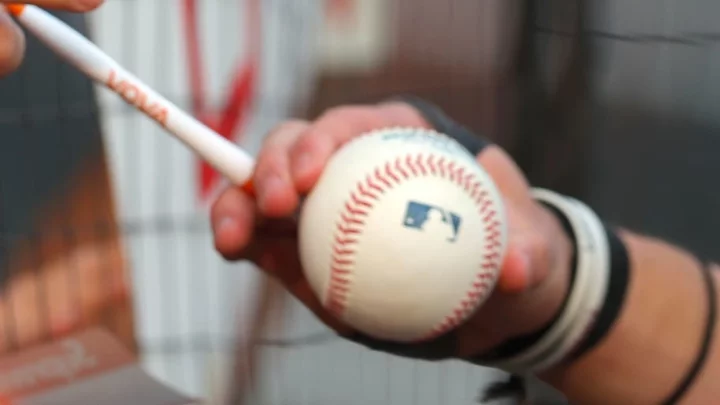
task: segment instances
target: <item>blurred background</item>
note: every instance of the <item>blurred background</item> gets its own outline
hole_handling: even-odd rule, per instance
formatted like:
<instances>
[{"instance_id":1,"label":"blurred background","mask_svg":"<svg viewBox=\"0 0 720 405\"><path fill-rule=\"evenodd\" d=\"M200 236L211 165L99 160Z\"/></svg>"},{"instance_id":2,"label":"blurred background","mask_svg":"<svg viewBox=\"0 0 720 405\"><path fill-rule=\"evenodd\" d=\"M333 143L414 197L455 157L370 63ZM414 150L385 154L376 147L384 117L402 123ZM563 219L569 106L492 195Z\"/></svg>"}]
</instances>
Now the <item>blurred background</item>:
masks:
<instances>
[{"instance_id":1,"label":"blurred background","mask_svg":"<svg viewBox=\"0 0 720 405\"><path fill-rule=\"evenodd\" d=\"M254 154L268 130L287 117L311 118L336 105L379 101L396 94L413 93L441 105L452 117L503 146L516 159L534 185L551 188L584 200L611 222L676 242L712 259L719 259L714 236L720 222L712 213L720 201L714 181L720 165L713 152L720 149L720 51L720 34L715 23L720 3L708 0L605 0L275 0L107 0L103 7L86 15L57 14L160 93ZM246 263L226 263L213 251L206 209L224 181L175 140L107 90L96 87L30 37L26 62L18 72L0 81L0 272L4 289L0 301L0 351L13 352L96 324L110 330L137 353L150 374L185 393L216 403L281 404L473 404L484 386L507 377L498 372L453 362L434 364L404 360L369 351L337 339L274 284Z\"/></svg>"}]
</instances>

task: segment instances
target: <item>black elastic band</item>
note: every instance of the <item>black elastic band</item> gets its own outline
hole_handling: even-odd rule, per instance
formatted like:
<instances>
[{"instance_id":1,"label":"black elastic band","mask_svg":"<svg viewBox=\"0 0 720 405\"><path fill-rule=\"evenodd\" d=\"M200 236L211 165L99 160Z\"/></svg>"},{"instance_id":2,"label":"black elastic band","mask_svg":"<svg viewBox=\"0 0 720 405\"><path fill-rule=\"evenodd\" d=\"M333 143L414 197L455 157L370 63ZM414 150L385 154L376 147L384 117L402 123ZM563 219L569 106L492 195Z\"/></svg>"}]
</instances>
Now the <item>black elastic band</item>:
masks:
<instances>
[{"instance_id":1,"label":"black elastic band","mask_svg":"<svg viewBox=\"0 0 720 405\"><path fill-rule=\"evenodd\" d=\"M476 156L486 147L492 143L483 137L476 134L447 116L439 107L425 100L415 96L409 95L395 97L391 100L404 102L414 107L435 130L448 136L456 140L475 156Z\"/></svg>"},{"instance_id":2,"label":"black elastic band","mask_svg":"<svg viewBox=\"0 0 720 405\"><path fill-rule=\"evenodd\" d=\"M709 350L713 339L716 321L717 294L714 283L711 269L706 265L701 268L707 292L708 310L705 332L701 344L700 349L694 362L682 381L672 394L661 404L665 405L674 405L689 389L701 370L707 359Z\"/></svg>"},{"instance_id":3,"label":"black elastic band","mask_svg":"<svg viewBox=\"0 0 720 405\"><path fill-rule=\"evenodd\" d=\"M609 226L605 225L605 232L607 237L610 255L610 271L607 290L603 304L603 306L586 336L576 349L568 358L569 362L575 360L587 353L599 344L612 328L619 315L625 301L629 282L629 259L627 249L618 236Z\"/></svg>"}]
</instances>

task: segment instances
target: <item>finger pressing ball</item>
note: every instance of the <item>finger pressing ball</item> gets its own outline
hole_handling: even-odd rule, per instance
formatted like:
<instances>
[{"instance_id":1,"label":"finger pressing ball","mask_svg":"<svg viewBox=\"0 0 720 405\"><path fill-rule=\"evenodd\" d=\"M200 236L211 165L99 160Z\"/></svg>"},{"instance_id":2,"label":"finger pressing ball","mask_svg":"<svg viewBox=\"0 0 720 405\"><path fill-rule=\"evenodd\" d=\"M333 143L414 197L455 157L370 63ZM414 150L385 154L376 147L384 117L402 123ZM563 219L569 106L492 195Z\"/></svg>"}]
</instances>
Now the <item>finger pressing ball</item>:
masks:
<instances>
[{"instance_id":1,"label":"finger pressing ball","mask_svg":"<svg viewBox=\"0 0 720 405\"><path fill-rule=\"evenodd\" d=\"M348 325L373 337L400 342L424 341L434 338L460 325L489 297L497 280L506 247L506 218L500 195L491 178L462 146L447 136L430 130L413 128L388 128L361 136L348 143L333 155L316 185L306 198L300 215L299 244L301 262L311 287L329 311Z\"/></svg>"}]
</instances>

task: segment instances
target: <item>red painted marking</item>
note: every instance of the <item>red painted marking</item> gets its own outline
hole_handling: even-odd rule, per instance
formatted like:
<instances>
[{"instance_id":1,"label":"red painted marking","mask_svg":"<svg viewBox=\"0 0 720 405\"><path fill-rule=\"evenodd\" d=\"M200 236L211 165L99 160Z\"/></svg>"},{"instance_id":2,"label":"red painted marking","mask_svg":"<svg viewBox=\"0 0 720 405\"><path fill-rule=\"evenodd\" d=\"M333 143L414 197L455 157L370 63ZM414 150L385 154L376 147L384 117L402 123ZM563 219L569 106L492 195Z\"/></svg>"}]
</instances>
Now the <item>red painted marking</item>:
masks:
<instances>
[{"instance_id":1,"label":"red painted marking","mask_svg":"<svg viewBox=\"0 0 720 405\"><path fill-rule=\"evenodd\" d=\"M248 53L233 74L224 106L218 114L211 114L208 110L205 97L207 93L205 85L205 73L202 54L200 48L200 34L197 22L198 18L197 0L183 0L183 20L189 77L192 99L192 111L195 117L202 121L225 138L238 143L242 141L243 134L238 131L246 125L249 113L248 108L252 101L256 89L259 64L260 27L259 0L250 0L246 2L248 6L245 20L242 24L247 29L248 47ZM200 198L204 200L220 181L221 175L205 162L201 161L198 169Z\"/></svg>"},{"instance_id":2,"label":"red painted marking","mask_svg":"<svg viewBox=\"0 0 720 405\"><path fill-rule=\"evenodd\" d=\"M124 100L149 116L163 127L167 127L168 112L167 108L155 100L152 100L147 93L140 88L129 81L118 77L116 70L111 70L107 80L106 85L121 96Z\"/></svg>"},{"instance_id":3,"label":"red painted marking","mask_svg":"<svg viewBox=\"0 0 720 405\"><path fill-rule=\"evenodd\" d=\"M327 0L326 7L327 16L334 25L339 24L345 25L353 23L357 14L356 9L357 5L356 0Z\"/></svg>"}]
</instances>

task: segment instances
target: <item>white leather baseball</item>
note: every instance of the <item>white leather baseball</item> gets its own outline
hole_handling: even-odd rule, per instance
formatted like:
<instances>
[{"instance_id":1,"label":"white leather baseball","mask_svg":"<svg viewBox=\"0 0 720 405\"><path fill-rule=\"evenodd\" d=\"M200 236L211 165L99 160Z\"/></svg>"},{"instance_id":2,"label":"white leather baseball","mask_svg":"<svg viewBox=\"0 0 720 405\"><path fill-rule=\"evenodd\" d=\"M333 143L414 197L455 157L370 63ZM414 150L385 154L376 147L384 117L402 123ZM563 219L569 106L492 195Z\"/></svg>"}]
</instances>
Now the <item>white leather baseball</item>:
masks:
<instances>
[{"instance_id":1,"label":"white leather baseball","mask_svg":"<svg viewBox=\"0 0 720 405\"><path fill-rule=\"evenodd\" d=\"M358 137L341 148L330 160L317 184L305 200L300 216L299 243L301 261L309 283L326 308L350 326L377 338L401 342L428 340L447 332L465 321L490 295L496 282L506 247L506 219L501 197L490 177L464 148L451 138L433 131L414 128L389 128Z\"/></svg>"}]
</instances>

